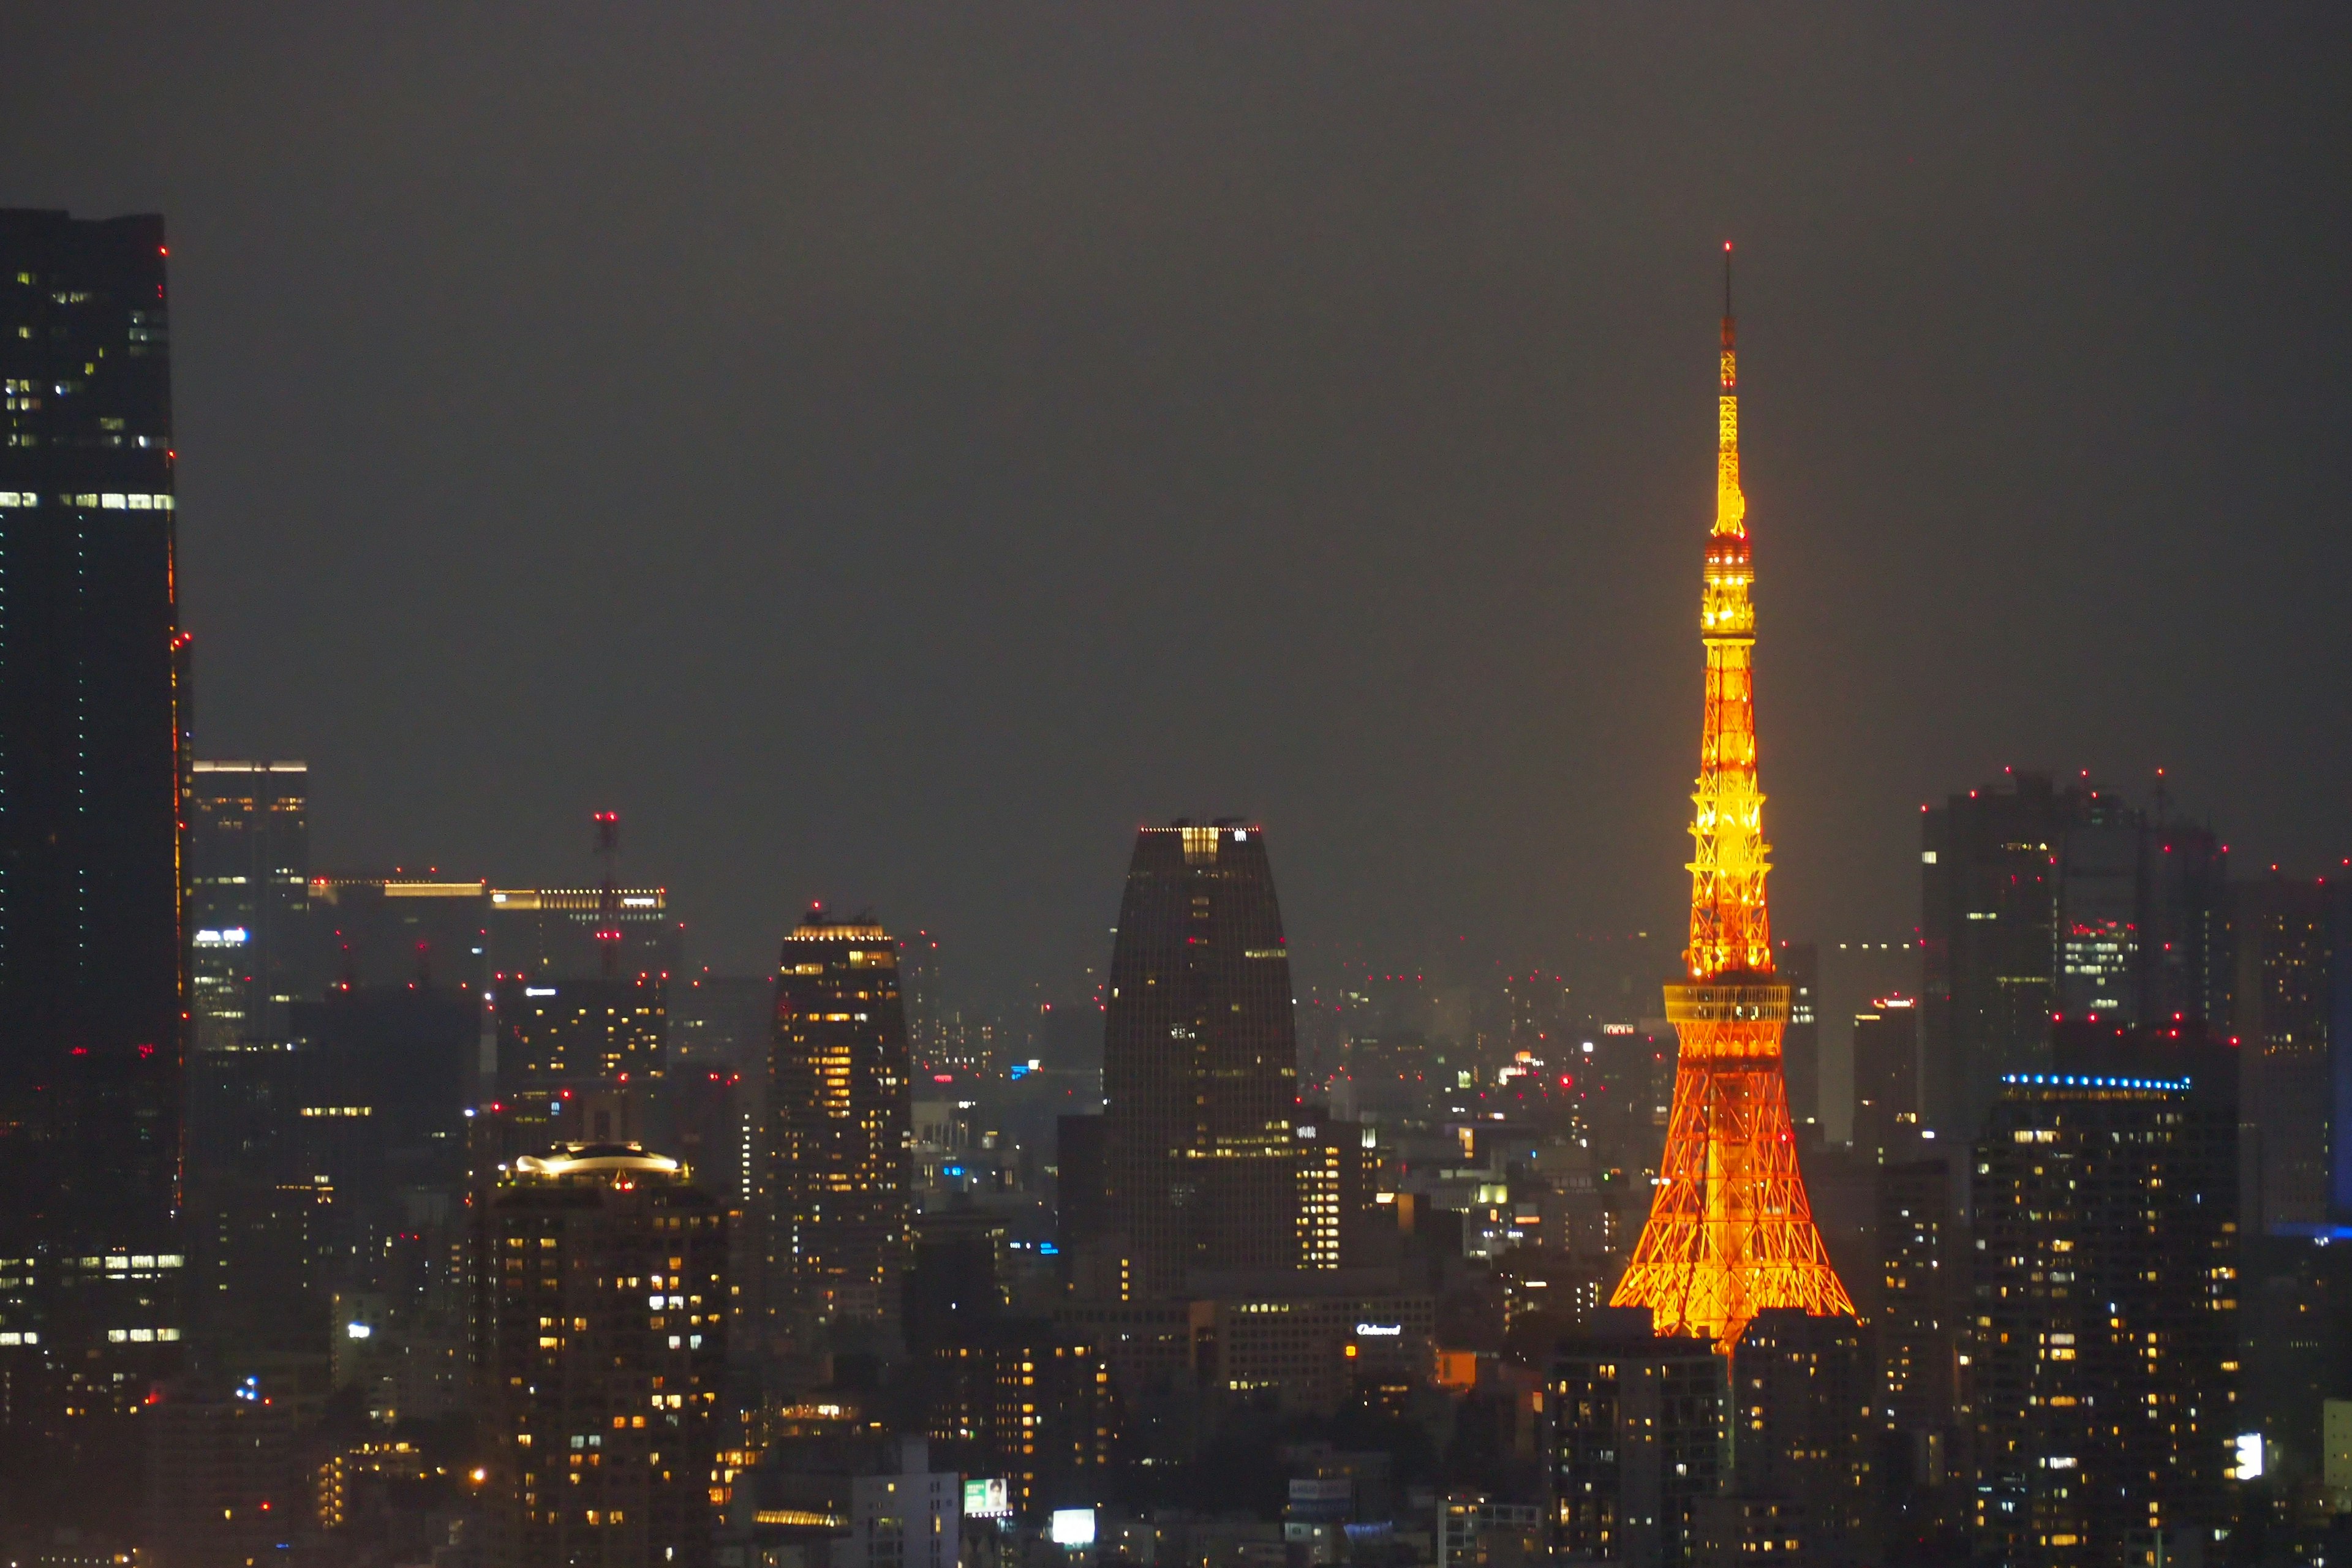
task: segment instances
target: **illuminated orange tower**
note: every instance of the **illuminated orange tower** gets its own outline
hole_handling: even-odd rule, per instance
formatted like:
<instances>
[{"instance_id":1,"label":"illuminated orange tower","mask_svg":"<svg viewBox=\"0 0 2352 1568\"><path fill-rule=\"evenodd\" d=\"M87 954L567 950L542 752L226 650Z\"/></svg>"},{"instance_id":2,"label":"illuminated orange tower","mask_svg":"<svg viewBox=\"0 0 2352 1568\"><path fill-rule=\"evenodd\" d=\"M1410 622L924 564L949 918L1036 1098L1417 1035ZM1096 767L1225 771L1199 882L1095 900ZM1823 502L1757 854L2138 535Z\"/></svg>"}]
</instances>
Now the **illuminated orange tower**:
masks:
<instances>
[{"instance_id":1,"label":"illuminated orange tower","mask_svg":"<svg viewBox=\"0 0 2352 1568\"><path fill-rule=\"evenodd\" d=\"M1706 1335L1728 1351L1759 1310L1793 1307L1819 1316L1853 1312L1811 1216L1797 1159L1780 1052L1791 993L1775 979L1765 889L1769 849L1762 837L1753 707L1753 568L1739 475L1734 334L1727 243L1721 370L1717 514L1706 550L1700 628L1706 655L1704 722L1693 825L1692 900L1685 982L1665 987L1665 1009L1680 1045L1669 1127L1652 1211L1612 1304L1650 1307L1660 1335Z\"/></svg>"}]
</instances>

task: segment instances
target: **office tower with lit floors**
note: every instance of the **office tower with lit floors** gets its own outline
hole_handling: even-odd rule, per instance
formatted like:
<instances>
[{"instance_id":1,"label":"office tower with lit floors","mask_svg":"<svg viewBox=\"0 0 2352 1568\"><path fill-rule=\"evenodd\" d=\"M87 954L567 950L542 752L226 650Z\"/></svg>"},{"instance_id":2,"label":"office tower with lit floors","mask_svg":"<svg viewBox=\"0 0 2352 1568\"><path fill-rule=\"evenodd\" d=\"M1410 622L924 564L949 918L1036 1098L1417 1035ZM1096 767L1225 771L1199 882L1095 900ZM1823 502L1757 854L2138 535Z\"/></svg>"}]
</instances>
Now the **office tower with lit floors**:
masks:
<instances>
[{"instance_id":1,"label":"office tower with lit floors","mask_svg":"<svg viewBox=\"0 0 2352 1568\"><path fill-rule=\"evenodd\" d=\"M769 1133L761 1200L767 1237L767 1306L771 1334L797 1343L813 1330L840 1331L895 1321L909 1241L912 1136L910 1064L893 939L873 920L835 920L819 909L807 915L782 943L769 1064Z\"/></svg>"},{"instance_id":2,"label":"office tower with lit floors","mask_svg":"<svg viewBox=\"0 0 2352 1568\"><path fill-rule=\"evenodd\" d=\"M1120 908L1105 1013L1102 1248L1087 1281L1097 1292L1146 1300L1181 1294L1188 1270L1283 1270L1301 1267L1296 1123L1297 1050L1289 964L1264 831L1234 818L1139 830Z\"/></svg>"},{"instance_id":3,"label":"office tower with lit floors","mask_svg":"<svg viewBox=\"0 0 2352 1568\"><path fill-rule=\"evenodd\" d=\"M120 1519L137 1476L121 1459L136 1434L121 1426L175 1363L181 1330L179 1216L185 988L181 919L180 795L186 765L184 643L176 617L173 468L164 238L160 216L79 221L60 211L0 210L0 1519L14 1526Z\"/></svg>"},{"instance_id":4,"label":"office tower with lit floors","mask_svg":"<svg viewBox=\"0 0 2352 1568\"><path fill-rule=\"evenodd\" d=\"M186 797L186 913L189 931L193 1050L208 1054L282 1042L287 1033L286 1009L301 991L308 905L307 766L302 763L200 761L194 763Z\"/></svg>"},{"instance_id":5,"label":"office tower with lit floors","mask_svg":"<svg viewBox=\"0 0 2352 1568\"><path fill-rule=\"evenodd\" d=\"M2195 1547L2209 1552L2229 1521L2231 1441L2240 1430L2234 1065L2225 1048L2154 1041L2105 1025L2063 1027L2048 1070L2009 1075L1974 1152L1972 1280L1963 1378L1972 1447L1978 1549L1994 1559L2070 1568L2151 1561L2159 1537L2171 1562Z\"/></svg>"},{"instance_id":6,"label":"office tower with lit floors","mask_svg":"<svg viewBox=\"0 0 2352 1568\"><path fill-rule=\"evenodd\" d=\"M721 1210L667 1158L628 1144L567 1144L520 1158L499 1180L485 1214L478 1363L493 1455L488 1562L494 1568L538 1568L554 1563L704 1566L709 1563L729 1296L726 1224Z\"/></svg>"}]
</instances>

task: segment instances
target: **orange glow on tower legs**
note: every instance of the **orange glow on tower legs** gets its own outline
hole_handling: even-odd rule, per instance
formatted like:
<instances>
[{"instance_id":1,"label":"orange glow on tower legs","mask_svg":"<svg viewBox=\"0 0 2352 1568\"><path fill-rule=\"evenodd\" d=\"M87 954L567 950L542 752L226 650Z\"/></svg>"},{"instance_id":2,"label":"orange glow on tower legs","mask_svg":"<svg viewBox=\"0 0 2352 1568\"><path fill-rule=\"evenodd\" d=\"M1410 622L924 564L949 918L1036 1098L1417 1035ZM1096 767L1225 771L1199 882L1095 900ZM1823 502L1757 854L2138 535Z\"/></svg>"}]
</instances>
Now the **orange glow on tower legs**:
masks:
<instances>
[{"instance_id":1,"label":"orange glow on tower legs","mask_svg":"<svg viewBox=\"0 0 2352 1568\"><path fill-rule=\"evenodd\" d=\"M1738 461L1735 346L1727 244L1716 520L1706 544L1701 614L1705 667L1700 769L1694 794L1691 912L1685 983L1666 987L1666 1013L1680 1043L1675 1088L1653 1209L1612 1304L1650 1307L1659 1334L1706 1336L1728 1351L1758 1310L1791 1306L1817 1315L1853 1313L1853 1302L1827 1257L1801 1176L1780 1058L1790 993L1774 979L1765 881L1770 865L1762 834L1753 702L1753 571Z\"/></svg>"}]
</instances>

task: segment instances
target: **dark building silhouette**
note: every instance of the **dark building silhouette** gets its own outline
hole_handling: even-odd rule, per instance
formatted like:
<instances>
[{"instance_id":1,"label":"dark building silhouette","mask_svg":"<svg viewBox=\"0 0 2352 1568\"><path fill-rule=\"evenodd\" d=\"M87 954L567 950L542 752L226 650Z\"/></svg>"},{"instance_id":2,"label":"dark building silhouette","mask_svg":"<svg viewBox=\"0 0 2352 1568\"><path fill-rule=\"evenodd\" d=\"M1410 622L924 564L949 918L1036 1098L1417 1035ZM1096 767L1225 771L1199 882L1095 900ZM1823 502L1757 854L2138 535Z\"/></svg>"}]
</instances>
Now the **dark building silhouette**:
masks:
<instances>
[{"instance_id":1,"label":"dark building silhouette","mask_svg":"<svg viewBox=\"0 0 2352 1568\"><path fill-rule=\"evenodd\" d=\"M1296 1143L1297 1068L1290 970L1263 831L1228 820L1139 830L1121 904L1105 1014L1102 1226L1106 1261L1093 1277L1125 1299L1162 1299L1182 1292L1187 1269L1261 1270L1296 1268L1300 1260Z\"/></svg>"},{"instance_id":2,"label":"dark building silhouette","mask_svg":"<svg viewBox=\"0 0 2352 1568\"><path fill-rule=\"evenodd\" d=\"M2046 773L2022 773L1923 814L1922 1019L1928 1126L1964 1142L1973 1140L2005 1074L2046 1068L2054 1016L2151 1027L2227 1021L2234 967L2228 931L2225 856L2210 831L2135 808L2116 794L2077 783L2056 788Z\"/></svg>"},{"instance_id":3,"label":"dark building silhouette","mask_svg":"<svg viewBox=\"0 0 2352 1568\"><path fill-rule=\"evenodd\" d=\"M1780 981L1790 988L1790 1016L1782 1036L1782 1065L1792 1121L1800 1124L1824 1120L1821 1084L1820 1026L1820 956L1817 943L1782 942L1775 960Z\"/></svg>"},{"instance_id":4,"label":"dark building silhouette","mask_svg":"<svg viewBox=\"0 0 2352 1568\"><path fill-rule=\"evenodd\" d=\"M2352 1218L2352 1138L2336 1144L2330 1136L2352 1105L2352 883L2273 878L2237 884L2231 892L2237 947L2232 1032L2240 1040L2242 1203L2250 1228L2303 1235Z\"/></svg>"},{"instance_id":5,"label":"dark building silhouette","mask_svg":"<svg viewBox=\"0 0 2352 1568\"><path fill-rule=\"evenodd\" d=\"M767 1223L768 1303L772 1330L793 1333L817 1325L895 1319L910 1223L912 1123L909 1057L897 970L897 943L872 921L839 921L816 910L785 938L780 963L769 1068L771 1131L763 1200Z\"/></svg>"},{"instance_id":6,"label":"dark building silhouette","mask_svg":"<svg viewBox=\"0 0 2352 1568\"><path fill-rule=\"evenodd\" d=\"M180 1331L178 1216L184 1037L179 811L185 763L184 650L174 598L174 498L163 222L154 215L79 222L61 211L0 210L0 368L6 436L0 445L0 1377L7 1388L0 1517L30 1522L60 1510L111 1515L136 1472L118 1458L128 1435L111 1429L174 1364Z\"/></svg>"},{"instance_id":7,"label":"dark building silhouette","mask_svg":"<svg viewBox=\"0 0 2352 1568\"><path fill-rule=\"evenodd\" d=\"M194 1052L209 1055L285 1040L287 1009L304 991L309 872L306 763L292 762L194 762L186 795L186 916L191 948L190 980Z\"/></svg>"},{"instance_id":8,"label":"dark building silhouette","mask_svg":"<svg viewBox=\"0 0 2352 1568\"><path fill-rule=\"evenodd\" d=\"M2114 1563L2118 1546L2150 1549L2160 1531L2173 1554L2230 1522L2224 1484L2231 1437L2240 1430L2234 1065L2225 1048L2175 1046L2108 1026L2068 1026L2047 1071L2010 1075L1974 1152L1972 1321L1965 1380L1973 1447L1979 1550L2063 1567Z\"/></svg>"},{"instance_id":9,"label":"dark building silhouette","mask_svg":"<svg viewBox=\"0 0 2352 1568\"><path fill-rule=\"evenodd\" d=\"M719 1394L726 1355L728 1286L726 1220L709 1196L685 1181L675 1162L632 1145L569 1144L519 1160L490 1197L484 1224L478 1358L492 1456L488 1563L494 1568L531 1568L559 1563L708 1564L710 1561L712 1465L720 1445Z\"/></svg>"},{"instance_id":10,"label":"dark building silhouette","mask_svg":"<svg viewBox=\"0 0 2352 1568\"><path fill-rule=\"evenodd\" d=\"M1002 1218L974 1206L931 1212L916 1220L910 1266L904 1279L903 1328L907 1347L915 1356L926 1355L939 1346L959 1344L1002 1317L1008 1304L1005 1265L1006 1228Z\"/></svg>"},{"instance_id":11,"label":"dark building silhouette","mask_svg":"<svg viewBox=\"0 0 2352 1568\"><path fill-rule=\"evenodd\" d=\"M1916 1002L1906 997L1883 997L1854 1017L1852 1037L1853 1106L1852 1141L1856 1151L1885 1159L1890 1151L1916 1143L1920 1124L1917 1016Z\"/></svg>"},{"instance_id":12,"label":"dark building silhouette","mask_svg":"<svg viewBox=\"0 0 2352 1568\"><path fill-rule=\"evenodd\" d=\"M1888 1162L1879 1172L1875 1237L1881 1259L1879 1307L1874 1324L1878 1352L1877 1403L1883 1429L1897 1439L1888 1447L1901 1460L1887 1464L1889 1490L1940 1488L1957 1459L1956 1375L1960 1310L1966 1295L1953 1171L1948 1158Z\"/></svg>"}]
</instances>

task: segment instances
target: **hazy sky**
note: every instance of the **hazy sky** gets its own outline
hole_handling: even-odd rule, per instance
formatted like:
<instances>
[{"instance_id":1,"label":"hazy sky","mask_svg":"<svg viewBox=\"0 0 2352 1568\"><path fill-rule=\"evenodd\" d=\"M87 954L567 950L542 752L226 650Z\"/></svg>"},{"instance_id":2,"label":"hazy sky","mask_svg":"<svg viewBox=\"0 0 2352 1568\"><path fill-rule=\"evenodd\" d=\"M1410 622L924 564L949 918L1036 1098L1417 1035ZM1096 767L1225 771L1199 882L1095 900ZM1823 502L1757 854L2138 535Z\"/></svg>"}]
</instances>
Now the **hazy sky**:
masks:
<instances>
[{"instance_id":1,"label":"hazy sky","mask_svg":"<svg viewBox=\"0 0 2352 1568\"><path fill-rule=\"evenodd\" d=\"M1455 937L1514 963L1550 959L1578 932L1675 919L1698 722L1697 565L1711 504L1717 247L1738 241L1747 478L1759 574L1762 757L1783 934L1900 936L1916 922L1919 802L2020 764L2077 770L2138 792L2155 767L2252 863L2315 870L2348 854L2346 590L2352 578L2352 16L2340 7L1277 6L634 5L11 6L0 19L0 202L168 215L185 620L195 637L199 752L308 758L320 866L426 865L511 879L589 877L590 811L623 812L630 875L670 885L710 963L759 966L796 909L820 897L942 931L953 980L997 989L1102 962L1133 826L1185 812L1265 823L1294 939L1404 963Z\"/></svg>"}]
</instances>

